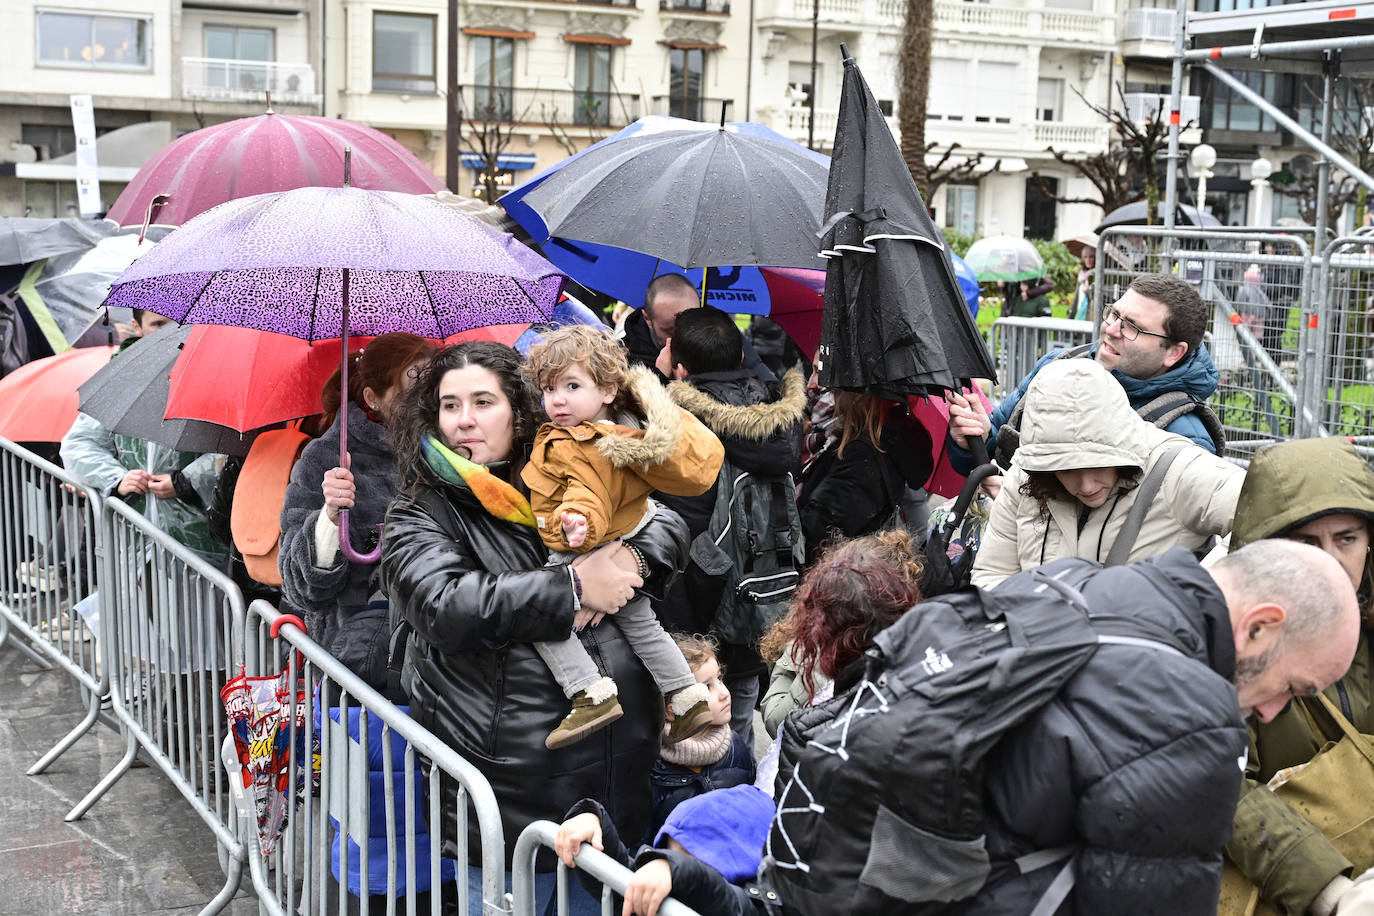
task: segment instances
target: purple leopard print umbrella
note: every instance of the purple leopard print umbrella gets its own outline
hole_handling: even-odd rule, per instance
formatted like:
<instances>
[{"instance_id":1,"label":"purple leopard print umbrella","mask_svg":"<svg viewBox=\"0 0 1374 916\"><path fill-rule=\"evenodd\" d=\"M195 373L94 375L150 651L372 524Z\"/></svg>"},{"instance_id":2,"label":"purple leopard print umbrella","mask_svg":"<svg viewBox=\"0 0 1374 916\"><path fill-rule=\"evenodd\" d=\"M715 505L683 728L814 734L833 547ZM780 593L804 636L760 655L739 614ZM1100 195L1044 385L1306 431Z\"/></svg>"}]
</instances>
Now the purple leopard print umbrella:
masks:
<instances>
[{"instance_id":1,"label":"purple leopard print umbrella","mask_svg":"<svg viewBox=\"0 0 1374 916\"><path fill-rule=\"evenodd\" d=\"M374 335L402 331L437 339L480 327L550 320L566 279L548 262L510 236L430 198L347 187L310 187L231 200L188 220L118 278L104 304L148 310L178 322L228 325L282 333L308 340L343 338L346 354L348 334ZM340 549L354 562L375 562L381 551L363 554L351 547L345 510L340 512ZM347 411L340 411L340 466L346 466ZM347 360L341 384L347 390Z\"/></svg>"}]
</instances>

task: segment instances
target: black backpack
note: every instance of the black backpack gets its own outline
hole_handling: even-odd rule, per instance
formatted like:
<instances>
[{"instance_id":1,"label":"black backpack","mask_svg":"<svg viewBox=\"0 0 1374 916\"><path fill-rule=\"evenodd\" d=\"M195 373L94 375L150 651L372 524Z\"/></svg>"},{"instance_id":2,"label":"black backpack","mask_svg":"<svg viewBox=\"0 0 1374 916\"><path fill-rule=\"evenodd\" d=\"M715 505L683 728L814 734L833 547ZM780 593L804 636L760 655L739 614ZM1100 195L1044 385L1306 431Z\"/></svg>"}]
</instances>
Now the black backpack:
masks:
<instances>
[{"instance_id":1,"label":"black backpack","mask_svg":"<svg viewBox=\"0 0 1374 916\"><path fill-rule=\"evenodd\" d=\"M711 630L728 644L751 645L785 612L798 583L805 556L801 524L795 500L795 485L791 474L765 475L744 472L726 459L718 476L716 501L708 527L691 542L690 559L704 573L723 584L720 600L713 614Z\"/></svg>"},{"instance_id":2,"label":"black backpack","mask_svg":"<svg viewBox=\"0 0 1374 916\"><path fill-rule=\"evenodd\" d=\"M1203 424L1213 442L1215 454L1222 455L1226 444L1224 429L1218 416L1202 399L1184 391L1169 391L1134 409L1141 418L1161 429L1165 429L1178 418L1189 413L1195 413ZM1009 469L1014 455L1020 444L1020 429L1025 400L1024 396L1016 405L1006 422L999 428L996 440L996 460L1004 469ZM1059 352L1053 359L1090 357L1093 344L1085 344Z\"/></svg>"},{"instance_id":3,"label":"black backpack","mask_svg":"<svg viewBox=\"0 0 1374 916\"><path fill-rule=\"evenodd\" d=\"M1101 568L1090 561L1069 558L1032 572L1029 586L986 592L968 588L919 604L879 636L848 682L837 682L833 699L794 712L784 721L777 783L777 809L765 850L768 877L789 908L807 916L843 911L849 916L944 913L947 904L974 896L995 875L1025 872L1067 860L1035 913L1054 913L1072 888L1073 848L1036 851L1015 862L991 862L985 847L984 762L1002 736L1044 707L1105 641L1139 644L1184 655L1172 633L1143 621L1090 614L1077 586Z\"/></svg>"}]
</instances>

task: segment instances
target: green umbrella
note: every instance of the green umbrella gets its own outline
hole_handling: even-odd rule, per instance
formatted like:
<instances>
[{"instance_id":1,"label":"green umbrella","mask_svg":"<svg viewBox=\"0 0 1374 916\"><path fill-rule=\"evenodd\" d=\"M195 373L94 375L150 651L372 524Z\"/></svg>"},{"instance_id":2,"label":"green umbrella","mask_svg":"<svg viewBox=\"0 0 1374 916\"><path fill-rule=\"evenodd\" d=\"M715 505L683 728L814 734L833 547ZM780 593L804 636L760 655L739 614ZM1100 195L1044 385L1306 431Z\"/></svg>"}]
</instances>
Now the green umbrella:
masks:
<instances>
[{"instance_id":1,"label":"green umbrella","mask_svg":"<svg viewBox=\"0 0 1374 916\"><path fill-rule=\"evenodd\" d=\"M1044 263L1035 247L1025 239L1008 236L995 236L975 241L963 258L974 272L980 282L1016 282L1038 278L1044 275Z\"/></svg>"}]
</instances>

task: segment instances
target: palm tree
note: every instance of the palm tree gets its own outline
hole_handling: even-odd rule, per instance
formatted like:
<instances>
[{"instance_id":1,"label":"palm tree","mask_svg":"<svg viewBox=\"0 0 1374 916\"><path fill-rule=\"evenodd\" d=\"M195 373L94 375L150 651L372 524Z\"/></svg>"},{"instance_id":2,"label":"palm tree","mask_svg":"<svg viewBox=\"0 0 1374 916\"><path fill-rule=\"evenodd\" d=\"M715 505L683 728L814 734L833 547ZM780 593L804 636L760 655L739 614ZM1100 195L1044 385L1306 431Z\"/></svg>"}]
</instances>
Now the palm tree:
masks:
<instances>
[{"instance_id":1,"label":"palm tree","mask_svg":"<svg viewBox=\"0 0 1374 916\"><path fill-rule=\"evenodd\" d=\"M925 161L927 146L925 139L925 128L929 87L934 0L906 0L904 25L898 58L899 74L899 126L901 134L900 148L904 160L919 190L925 195L929 190L929 174Z\"/></svg>"}]
</instances>

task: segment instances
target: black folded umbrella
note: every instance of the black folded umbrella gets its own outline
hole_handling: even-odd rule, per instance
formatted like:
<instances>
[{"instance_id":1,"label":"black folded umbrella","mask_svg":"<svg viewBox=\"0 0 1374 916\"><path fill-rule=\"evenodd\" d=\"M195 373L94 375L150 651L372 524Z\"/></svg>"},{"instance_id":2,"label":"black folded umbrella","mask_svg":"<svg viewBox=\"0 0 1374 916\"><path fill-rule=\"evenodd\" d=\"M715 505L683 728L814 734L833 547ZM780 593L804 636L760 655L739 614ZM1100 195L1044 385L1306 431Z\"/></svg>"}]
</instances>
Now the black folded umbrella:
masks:
<instances>
[{"instance_id":1,"label":"black folded umbrella","mask_svg":"<svg viewBox=\"0 0 1374 916\"><path fill-rule=\"evenodd\" d=\"M892 399L937 394L975 378L995 378L992 360L962 297L945 242L934 225L876 101L846 47L842 44L845 72L828 185L821 249L828 258L820 354L822 365L818 382L824 387L860 391Z\"/></svg>"},{"instance_id":2,"label":"black folded umbrella","mask_svg":"<svg viewBox=\"0 0 1374 916\"><path fill-rule=\"evenodd\" d=\"M119 353L104 367L79 388L79 410L95 419L112 432L148 440L172 449L191 452L245 456L259 431L244 433L213 423L188 419L164 419L170 388L169 374L192 327L168 324Z\"/></svg>"}]
</instances>

